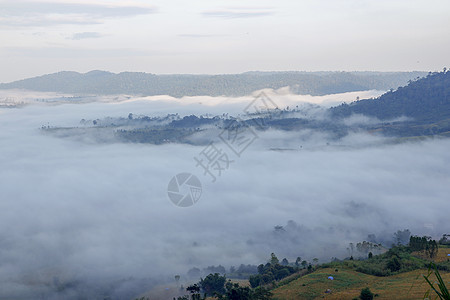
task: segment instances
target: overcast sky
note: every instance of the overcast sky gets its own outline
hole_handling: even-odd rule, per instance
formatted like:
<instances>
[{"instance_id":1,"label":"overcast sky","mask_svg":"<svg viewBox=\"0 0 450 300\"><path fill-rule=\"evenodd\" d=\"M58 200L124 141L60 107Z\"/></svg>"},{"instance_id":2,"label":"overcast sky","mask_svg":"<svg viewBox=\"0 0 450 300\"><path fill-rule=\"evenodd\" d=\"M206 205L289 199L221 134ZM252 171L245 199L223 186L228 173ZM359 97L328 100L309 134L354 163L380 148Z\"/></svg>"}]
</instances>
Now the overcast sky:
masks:
<instances>
[{"instance_id":1,"label":"overcast sky","mask_svg":"<svg viewBox=\"0 0 450 300\"><path fill-rule=\"evenodd\" d=\"M440 70L446 65L450 46L450 0L304 0L300 1L284 0L245 0L139 1L80 1L70 0L0 1L0 83L63 70L85 71L100 69L114 72L129 71L141 71L155 73L235 73L253 70Z\"/></svg>"}]
</instances>

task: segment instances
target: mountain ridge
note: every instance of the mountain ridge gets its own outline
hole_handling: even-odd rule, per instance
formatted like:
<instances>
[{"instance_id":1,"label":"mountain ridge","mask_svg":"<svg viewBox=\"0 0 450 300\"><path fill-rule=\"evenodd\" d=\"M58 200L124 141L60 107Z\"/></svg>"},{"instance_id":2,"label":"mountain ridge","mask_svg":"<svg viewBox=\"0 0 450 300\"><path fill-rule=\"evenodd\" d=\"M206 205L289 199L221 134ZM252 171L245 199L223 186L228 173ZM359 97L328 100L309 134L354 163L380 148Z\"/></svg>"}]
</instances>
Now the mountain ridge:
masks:
<instances>
[{"instance_id":1,"label":"mountain ridge","mask_svg":"<svg viewBox=\"0 0 450 300\"><path fill-rule=\"evenodd\" d=\"M277 89L287 87L295 94L303 94L320 95L377 89L378 90L386 90L404 85L410 80L427 75L427 73L419 71L405 72L311 72L298 71L278 72L248 72L237 74L199 75L185 74L177 74L159 75L141 72L127 72L115 73L98 70L93 70L86 73L80 73L73 71L63 71L6 83L0 83L0 89L21 89L45 92L57 92L79 94L97 94L101 95L122 94L151 96L158 95L168 95L176 97L191 96L242 96L249 95L254 91L266 88Z\"/></svg>"}]
</instances>

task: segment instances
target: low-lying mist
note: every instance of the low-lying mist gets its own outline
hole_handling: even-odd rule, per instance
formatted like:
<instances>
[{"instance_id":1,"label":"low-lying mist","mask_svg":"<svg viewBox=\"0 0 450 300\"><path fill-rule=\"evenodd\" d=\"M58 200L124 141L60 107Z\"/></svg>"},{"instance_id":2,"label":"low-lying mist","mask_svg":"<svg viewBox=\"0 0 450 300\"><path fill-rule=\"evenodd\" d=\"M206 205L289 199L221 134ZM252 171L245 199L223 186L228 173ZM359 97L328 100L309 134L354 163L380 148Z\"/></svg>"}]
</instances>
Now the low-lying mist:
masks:
<instances>
[{"instance_id":1,"label":"low-lying mist","mask_svg":"<svg viewBox=\"0 0 450 300\"><path fill-rule=\"evenodd\" d=\"M95 143L95 139L83 142L76 139L63 139L42 133L41 126L77 126L81 119L94 119L108 117L126 117L129 113L156 116L169 113L190 114L240 114L252 97L235 99L203 97L175 99L162 96L148 99L120 98L120 102L109 99L76 104L58 103L31 103L21 108L0 108L0 192L0 298L23 299L78 299L80 295L105 295L106 291L114 299L130 299L157 284L172 280L175 274L184 275L191 267L224 266L265 263L272 252L291 261L298 256L308 260L317 257L320 261L348 257L347 244L367 240L368 234L375 234L378 242L389 243L395 231L408 228L413 234L437 237L449 231L450 156L448 139L430 139L418 142L392 143L383 137L356 131L337 141L331 141L326 134L309 130L295 132L265 131L239 157L229 152L231 163L214 182L193 160L206 147L176 144ZM168 200L167 187L172 176L183 172L193 173L201 180L203 188L201 199L191 207L181 209ZM327 106L324 99L348 101L374 94L361 92L319 97L302 96L279 93L269 94L279 106L300 105L306 101ZM283 226L283 230L274 230L276 225ZM356 122L366 122L363 117Z\"/></svg>"}]
</instances>

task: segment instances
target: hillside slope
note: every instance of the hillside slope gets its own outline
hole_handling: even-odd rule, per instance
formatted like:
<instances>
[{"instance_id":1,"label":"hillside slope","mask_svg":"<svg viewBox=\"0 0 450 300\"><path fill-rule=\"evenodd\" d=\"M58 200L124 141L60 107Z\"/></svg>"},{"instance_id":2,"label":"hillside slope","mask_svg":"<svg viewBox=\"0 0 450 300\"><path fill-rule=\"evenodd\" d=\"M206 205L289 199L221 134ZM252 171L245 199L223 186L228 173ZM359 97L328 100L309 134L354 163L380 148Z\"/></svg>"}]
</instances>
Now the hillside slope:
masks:
<instances>
[{"instance_id":1,"label":"hillside slope","mask_svg":"<svg viewBox=\"0 0 450 300\"><path fill-rule=\"evenodd\" d=\"M375 299L383 300L398 299L423 299L424 294L429 288L422 276L427 274L428 269L422 269L387 277L378 277L357 272L353 270L343 269L339 269L337 273L333 268L321 269L291 282L272 291L274 299L353 299L359 296L362 288L369 287L372 292L379 295ZM450 282L450 272L442 272L442 276L445 282ZM329 280L328 276L333 276L334 280ZM329 289L332 293L325 293Z\"/></svg>"},{"instance_id":2,"label":"hillside slope","mask_svg":"<svg viewBox=\"0 0 450 300\"><path fill-rule=\"evenodd\" d=\"M382 120L386 120L404 116L412 118L417 122L427 123L450 119L450 72L444 72L429 74L427 77L411 82L405 87L400 87L395 91L390 91L375 99L369 99L357 101L350 104L344 104L331 109L332 115L339 118L350 116L352 114L361 114L376 117Z\"/></svg>"}]
</instances>

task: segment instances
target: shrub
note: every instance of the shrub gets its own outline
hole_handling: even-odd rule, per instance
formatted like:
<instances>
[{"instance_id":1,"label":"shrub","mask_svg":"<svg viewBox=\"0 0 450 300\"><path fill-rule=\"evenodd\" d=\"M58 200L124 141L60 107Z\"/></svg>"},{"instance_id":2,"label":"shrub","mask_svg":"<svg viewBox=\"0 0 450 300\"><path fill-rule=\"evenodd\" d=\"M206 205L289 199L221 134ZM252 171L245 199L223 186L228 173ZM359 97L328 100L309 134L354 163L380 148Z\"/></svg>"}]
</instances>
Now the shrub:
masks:
<instances>
[{"instance_id":1,"label":"shrub","mask_svg":"<svg viewBox=\"0 0 450 300\"><path fill-rule=\"evenodd\" d=\"M374 295L370 290L368 287L363 289L362 288L361 293L359 297L362 300L373 300L374 296Z\"/></svg>"},{"instance_id":2,"label":"shrub","mask_svg":"<svg viewBox=\"0 0 450 300\"><path fill-rule=\"evenodd\" d=\"M388 260L387 267L391 272L395 272L399 270L400 270L401 266L399 259L397 257L392 257L389 261Z\"/></svg>"}]
</instances>

